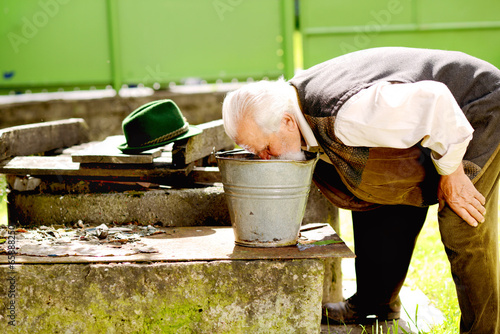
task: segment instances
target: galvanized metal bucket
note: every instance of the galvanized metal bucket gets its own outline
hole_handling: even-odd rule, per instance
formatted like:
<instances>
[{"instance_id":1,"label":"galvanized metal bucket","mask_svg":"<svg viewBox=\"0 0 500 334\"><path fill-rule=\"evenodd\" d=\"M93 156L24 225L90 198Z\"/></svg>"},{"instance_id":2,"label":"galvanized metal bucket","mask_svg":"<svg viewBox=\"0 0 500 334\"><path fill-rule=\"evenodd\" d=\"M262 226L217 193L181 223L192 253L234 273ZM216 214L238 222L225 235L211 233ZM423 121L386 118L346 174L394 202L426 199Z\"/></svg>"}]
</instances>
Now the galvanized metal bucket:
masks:
<instances>
[{"instance_id":1,"label":"galvanized metal bucket","mask_svg":"<svg viewBox=\"0 0 500 334\"><path fill-rule=\"evenodd\" d=\"M252 154L242 150L236 150L216 154L217 160L221 175L235 237L235 244L252 247L278 247L296 245L300 228L305 211L313 172L319 155L305 151L306 159L302 161L286 160L263 160Z\"/></svg>"}]
</instances>

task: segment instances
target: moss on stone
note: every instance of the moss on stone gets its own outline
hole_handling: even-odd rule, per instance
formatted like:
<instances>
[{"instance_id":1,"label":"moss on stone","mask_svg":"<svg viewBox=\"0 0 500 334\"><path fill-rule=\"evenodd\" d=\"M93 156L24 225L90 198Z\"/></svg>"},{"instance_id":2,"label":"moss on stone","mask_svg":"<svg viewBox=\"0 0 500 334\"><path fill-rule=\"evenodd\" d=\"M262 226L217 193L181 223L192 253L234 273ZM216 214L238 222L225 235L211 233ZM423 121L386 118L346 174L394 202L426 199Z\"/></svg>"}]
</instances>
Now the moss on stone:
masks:
<instances>
[{"instance_id":1,"label":"moss on stone","mask_svg":"<svg viewBox=\"0 0 500 334\"><path fill-rule=\"evenodd\" d=\"M15 329L19 332L82 333L253 333L285 332L290 333L313 333L319 330L323 275L324 266L321 260L260 261L227 261L139 264L126 263L118 264L79 264L25 265L19 266L18 280L17 313L19 321ZM0 266L0 275L8 270L5 266ZM0 294L5 295L4 287L0 287Z\"/></svg>"}]
</instances>

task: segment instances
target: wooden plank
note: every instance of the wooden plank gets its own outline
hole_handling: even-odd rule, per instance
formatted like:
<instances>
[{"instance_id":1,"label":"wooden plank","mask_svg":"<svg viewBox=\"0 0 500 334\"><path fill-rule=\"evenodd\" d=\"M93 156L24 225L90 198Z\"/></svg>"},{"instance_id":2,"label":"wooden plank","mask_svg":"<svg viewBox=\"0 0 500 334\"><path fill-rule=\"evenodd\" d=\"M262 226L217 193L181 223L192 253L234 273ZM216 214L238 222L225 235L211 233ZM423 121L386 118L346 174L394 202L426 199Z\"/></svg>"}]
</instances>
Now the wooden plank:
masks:
<instances>
[{"instance_id":1,"label":"wooden plank","mask_svg":"<svg viewBox=\"0 0 500 334\"><path fill-rule=\"evenodd\" d=\"M68 147L85 142L89 141L89 132L88 127L84 120L80 118L74 118L63 120L31 124L7 128L0 130L0 161L15 156L26 156L45 152L64 147Z\"/></svg>"},{"instance_id":2,"label":"wooden plank","mask_svg":"<svg viewBox=\"0 0 500 334\"><path fill-rule=\"evenodd\" d=\"M30 192L33 194L55 194L53 193L66 194L95 193L104 193L130 191L141 191L152 189L158 189L162 186L160 184L146 181L135 180L127 178L116 178L112 177L100 178L91 178L79 176L37 176L39 177L28 176L6 175L6 180L11 190L19 192Z\"/></svg>"},{"instance_id":3,"label":"wooden plank","mask_svg":"<svg viewBox=\"0 0 500 334\"><path fill-rule=\"evenodd\" d=\"M202 133L186 140L175 143L172 152L174 165L179 166L190 163L208 156L214 152L234 148L235 144L227 135L224 130L222 119L197 125L197 127L204 129Z\"/></svg>"},{"instance_id":4,"label":"wooden plank","mask_svg":"<svg viewBox=\"0 0 500 334\"><path fill-rule=\"evenodd\" d=\"M160 147L145 151L139 154L135 154L131 155L122 153L118 148L119 145L125 142L125 136L121 135L113 136L107 137L104 141L95 143L95 144L83 150L72 154L72 162L89 163L125 164L152 164L154 159L161 156L163 150L171 149L173 144Z\"/></svg>"},{"instance_id":5,"label":"wooden plank","mask_svg":"<svg viewBox=\"0 0 500 334\"><path fill-rule=\"evenodd\" d=\"M73 158L73 162L89 163L128 164L151 164L155 158L159 157L162 151L173 151L173 157L174 165L180 167L210 155L213 151L218 151L222 149L230 149L234 147L234 143L225 133L223 126L222 120L210 122L196 125L203 130L203 133L185 140L170 144L165 146L134 155L123 154L116 146L126 141L124 136L115 136L109 137L101 143L96 144L89 147L83 151L79 151L72 154Z\"/></svg>"},{"instance_id":6,"label":"wooden plank","mask_svg":"<svg viewBox=\"0 0 500 334\"><path fill-rule=\"evenodd\" d=\"M190 179L194 181L192 182L199 183L221 183L222 181L221 175L218 167L194 167L193 171L190 174Z\"/></svg>"},{"instance_id":7,"label":"wooden plank","mask_svg":"<svg viewBox=\"0 0 500 334\"><path fill-rule=\"evenodd\" d=\"M91 141L93 142L88 142L77 145L72 146L70 147L57 149L53 151L54 155L72 155L72 154L80 152L87 149L96 144L100 143L100 141Z\"/></svg>"},{"instance_id":8,"label":"wooden plank","mask_svg":"<svg viewBox=\"0 0 500 334\"><path fill-rule=\"evenodd\" d=\"M52 193L55 188L59 192L71 193L106 192L122 191L133 189L150 189L159 188L160 184L167 185L183 185L187 187L197 184L208 184L221 183L221 176L218 167L194 167L187 176L185 170L174 170L178 173L171 172L168 179L163 178L159 179L151 176L146 180L137 180L137 177L115 177L107 175L101 178L96 176L72 175L43 175L37 175L37 177L31 175L17 175L7 174L6 177L7 182L12 190L21 191L36 191L40 193Z\"/></svg>"},{"instance_id":9,"label":"wooden plank","mask_svg":"<svg viewBox=\"0 0 500 334\"><path fill-rule=\"evenodd\" d=\"M151 165L145 165L149 168L137 168L137 165L132 164L128 165L124 164L119 165L113 164L84 164L73 162L71 156L63 155L58 156L41 156L15 157L0 163L0 174L24 175L39 176L48 175L98 177L124 177L144 180L148 180L154 178L169 178L175 176L187 176L193 168L192 164L188 165L181 169L174 169L171 163L162 162L161 157L157 158Z\"/></svg>"}]
</instances>

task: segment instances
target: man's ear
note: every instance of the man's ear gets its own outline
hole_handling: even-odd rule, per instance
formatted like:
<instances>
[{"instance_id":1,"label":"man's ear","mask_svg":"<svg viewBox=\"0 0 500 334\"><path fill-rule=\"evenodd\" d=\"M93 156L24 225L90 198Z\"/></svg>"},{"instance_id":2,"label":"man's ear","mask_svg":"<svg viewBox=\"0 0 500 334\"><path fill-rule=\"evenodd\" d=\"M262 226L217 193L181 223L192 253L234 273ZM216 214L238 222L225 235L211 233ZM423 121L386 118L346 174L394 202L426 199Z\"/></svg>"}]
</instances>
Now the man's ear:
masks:
<instances>
[{"instance_id":1,"label":"man's ear","mask_svg":"<svg viewBox=\"0 0 500 334\"><path fill-rule=\"evenodd\" d=\"M296 121L294 116L292 114L285 112L283 116L282 121L283 125L285 126L287 130L291 131L295 131L298 127L298 125Z\"/></svg>"}]
</instances>

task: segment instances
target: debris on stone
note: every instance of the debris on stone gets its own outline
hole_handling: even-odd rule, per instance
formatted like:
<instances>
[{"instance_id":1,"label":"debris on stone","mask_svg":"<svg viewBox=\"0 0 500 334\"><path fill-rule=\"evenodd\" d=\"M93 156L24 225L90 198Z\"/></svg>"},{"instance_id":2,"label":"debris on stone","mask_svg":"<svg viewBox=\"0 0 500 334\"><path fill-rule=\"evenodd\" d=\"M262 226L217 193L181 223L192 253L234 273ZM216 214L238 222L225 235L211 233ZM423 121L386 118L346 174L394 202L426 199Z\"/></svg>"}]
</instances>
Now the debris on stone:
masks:
<instances>
[{"instance_id":1,"label":"debris on stone","mask_svg":"<svg viewBox=\"0 0 500 334\"><path fill-rule=\"evenodd\" d=\"M130 233L134 230L133 229L124 227L111 227L108 233L111 234L117 233L120 232L126 233Z\"/></svg>"},{"instance_id":2,"label":"debris on stone","mask_svg":"<svg viewBox=\"0 0 500 334\"><path fill-rule=\"evenodd\" d=\"M133 233L135 234L126 234L122 232L118 232L114 234L113 234L109 240L108 241L108 242L125 243L131 242L140 241L140 235Z\"/></svg>"},{"instance_id":3,"label":"debris on stone","mask_svg":"<svg viewBox=\"0 0 500 334\"><path fill-rule=\"evenodd\" d=\"M97 227L96 228L96 234L99 239L103 239L107 238L109 229L106 224L102 224Z\"/></svg>"},{"instance_id":4,"label":"debris on stone","mask_svg":"<svg viewBox=\"0 0 500 334\"><path fill-rule=\"evenodd\" d=\"M136 253L154 253L158 251L153 248L147 248L145 244L141 242L141 238L166 232L158 228L151 225L145 226L138 226L134 224L130 224L126 226L107 226L105 223L95 227L84 228L83 220L79 220L74 226L76 228L68 228L63 225L39 226L28 230L23 228L18 228L14 231L21 233L16 235L16 244L20 254L38 256L74 256L78 255L97 256L129 255ZM5 241L2 243L8 233L6 229L0 229L0 254L2 254L5 247ZM92 250L97 245L101 245L106 248L98 250ZM112 249L123 249L119 251L112 251ZM124 245L130 245L124 249Z\"/></svg>"},{"instance_id":5,"label":"debris on stone","mask_svg":"<svg viewBox=\"0 0 500 334\"><path fill-rule=\"evenodd\" d=\"M140 226L139 229L142 230L142 234L145 236L153 235L155 234L164 233L153 226L151 225L146 226L148 227L144 227Z\"/></svg>"}]
</instances>

